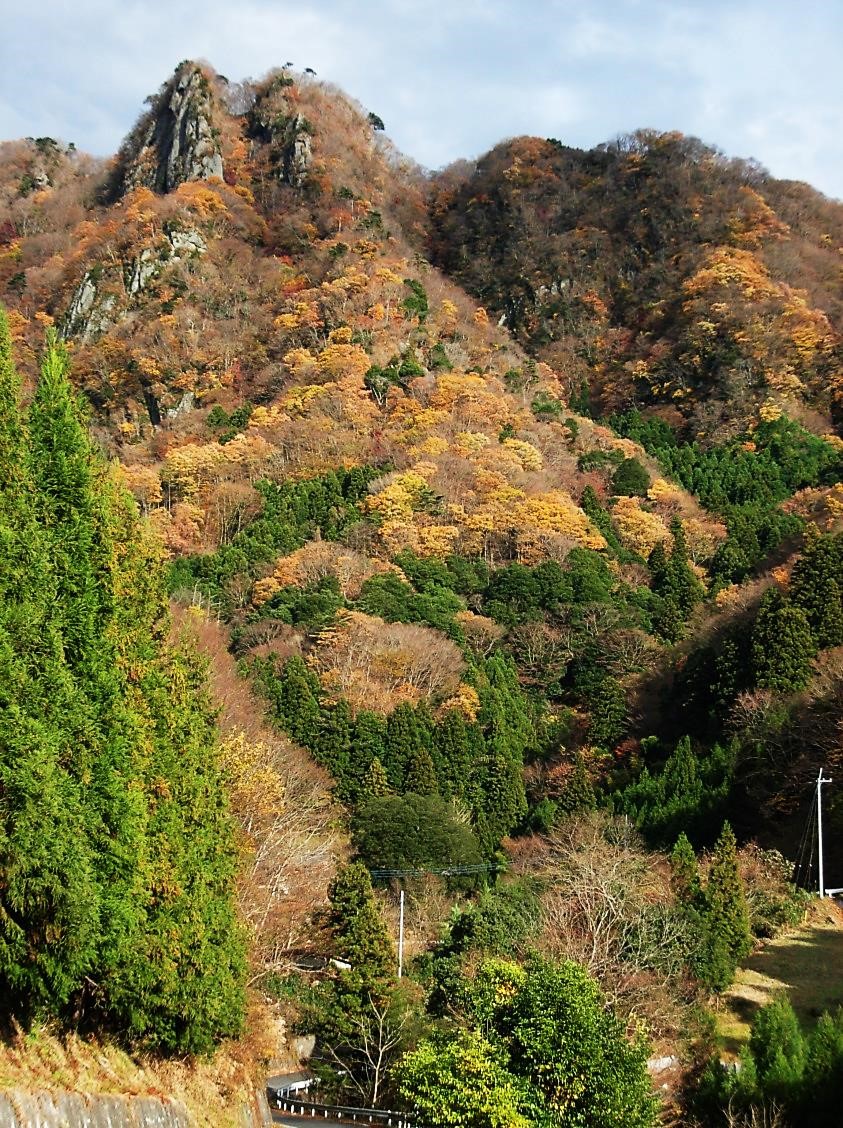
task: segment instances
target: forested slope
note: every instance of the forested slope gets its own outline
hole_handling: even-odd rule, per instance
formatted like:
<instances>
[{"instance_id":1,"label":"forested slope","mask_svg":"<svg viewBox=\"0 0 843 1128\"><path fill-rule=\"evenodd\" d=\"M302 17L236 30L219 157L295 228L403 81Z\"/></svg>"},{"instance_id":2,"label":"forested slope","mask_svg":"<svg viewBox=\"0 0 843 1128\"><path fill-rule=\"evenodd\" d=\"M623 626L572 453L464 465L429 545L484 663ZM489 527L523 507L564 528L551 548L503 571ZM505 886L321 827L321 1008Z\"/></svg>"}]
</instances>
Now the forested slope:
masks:
<instances>
[{"instance_id":1,"label":"forested slope","mask_svg":"<svg viewBox=\"0 0 843 1128\"><path fill-rule=\"evenodd\" d=\"M734 160L693 138L644 130L584 152L552 139L522 138L502 143L475 164L458 164L435 179L431 212L432 257L482 301L538 355L566 373L571 390L579 395L584 382L594 407L604 412L631 406L659 406L667 418L705 436L744 424L763 403L810 406L840 418L841 316L839 249L843 239L843 207L803 184L775 180L754 162Z\"/></svg>"}]
</instances>

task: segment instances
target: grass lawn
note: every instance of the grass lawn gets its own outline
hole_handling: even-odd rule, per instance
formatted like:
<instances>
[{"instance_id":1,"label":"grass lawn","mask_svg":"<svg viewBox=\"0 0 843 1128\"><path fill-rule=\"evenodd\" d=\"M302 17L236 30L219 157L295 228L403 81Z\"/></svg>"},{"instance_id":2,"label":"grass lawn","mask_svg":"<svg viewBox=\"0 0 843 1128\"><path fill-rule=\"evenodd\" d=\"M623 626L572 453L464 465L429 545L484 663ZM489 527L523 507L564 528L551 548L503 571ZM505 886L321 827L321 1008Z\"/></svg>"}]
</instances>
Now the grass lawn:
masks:
<instances>
[{"instance_id":1,"label":"grass lawn","mask_svg":"<svg viewBox=\"0 0 843 1128\"><path fill-rule=\"evenodd\" d=\"M751 956L737 974L735 982L724 997L723 1006L718 1015L717 1030L726 1053L737 1053L748 1040L750 1024L757 1010L783 991L787 994L804 1027L810 1027L822 1011L843 1005L843 907L829 900L812 904L805 924L768 942Z\"/></svg>"}]
</instances>

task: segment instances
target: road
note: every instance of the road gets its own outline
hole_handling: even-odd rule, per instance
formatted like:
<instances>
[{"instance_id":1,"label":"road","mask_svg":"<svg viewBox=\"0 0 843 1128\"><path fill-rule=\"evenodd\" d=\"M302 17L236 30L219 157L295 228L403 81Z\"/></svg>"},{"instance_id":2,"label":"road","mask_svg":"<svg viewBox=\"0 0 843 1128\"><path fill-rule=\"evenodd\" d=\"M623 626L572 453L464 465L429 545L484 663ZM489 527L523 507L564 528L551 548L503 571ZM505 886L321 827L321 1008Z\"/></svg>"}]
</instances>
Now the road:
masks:
<instances>
[{"instance_id":1,"label":"road","mask_svg":"<svg viewBox=\"0 0 843 1128\"><path fill-rule=\"evenodd\" d=\"M341 1120L316 1116L312 1117L308 1116L303 1117L285 1113L272 1109L271 1113L274 1122L298 1128L312 1128L319 1123L331 1125L339 1124L346 1125L357 1124L357 1128L361 1128L362 1121Z\"/></svg>"}]
</instances>

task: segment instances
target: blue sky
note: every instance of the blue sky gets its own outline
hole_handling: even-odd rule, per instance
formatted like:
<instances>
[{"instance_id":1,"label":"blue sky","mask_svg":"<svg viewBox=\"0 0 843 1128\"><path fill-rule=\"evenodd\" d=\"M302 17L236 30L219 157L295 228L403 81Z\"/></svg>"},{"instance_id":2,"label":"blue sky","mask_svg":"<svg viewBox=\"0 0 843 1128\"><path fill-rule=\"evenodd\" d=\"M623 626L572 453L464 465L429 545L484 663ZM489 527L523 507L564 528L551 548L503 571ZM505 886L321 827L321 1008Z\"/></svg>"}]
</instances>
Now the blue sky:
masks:
<instances>
[{"instance_id":1,"label":"blue sky","mask_svg":"<svg viewBox=\"0 0 843 1128\"><path fill-rule=\"evenodd\" d=\"M152 93L183 57L205 58L231 79L256 76L290 59L299 70L309 66L381 116L396 146L428 167L438 168L457 158L478 156L504 137L531 133L586 147L639 127L677 129L712 143L732 156L754 157L779 177L807 180L829 195L843 199L843 159L840 64L843 53L843 0L591 0L245 0L40 0L28 3L18 0L4 13L0 60L0 138L49 134L101 155L113 153Z\"/></svg>"}]
</instances>

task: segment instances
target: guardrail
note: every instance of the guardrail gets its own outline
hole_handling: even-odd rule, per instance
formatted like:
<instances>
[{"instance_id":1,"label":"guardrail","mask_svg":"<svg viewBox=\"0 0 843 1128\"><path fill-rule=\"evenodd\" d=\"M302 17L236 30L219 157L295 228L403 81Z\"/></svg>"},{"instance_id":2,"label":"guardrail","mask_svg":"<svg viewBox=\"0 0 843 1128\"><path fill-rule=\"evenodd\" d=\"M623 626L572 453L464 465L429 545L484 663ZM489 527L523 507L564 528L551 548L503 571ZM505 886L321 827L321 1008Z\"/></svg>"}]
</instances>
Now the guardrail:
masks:
<instances>
[{"instance_id":1,"label":"guardrail","mask_svg":"<svg viewBox=\"0 0 843 1128\"><path fill-rule=\"evenodd\" d=\"M267 1093L270 1109L290 1116L318 1118L337 1121L384 1125L388 1128L423 1128L423 1126L409 1119L405 1113L395 1111L327 1105L319 1103L303 1101L293 1097L278 1097L274 1090L268 1088Z\"/></svg>"}]
</instances>

